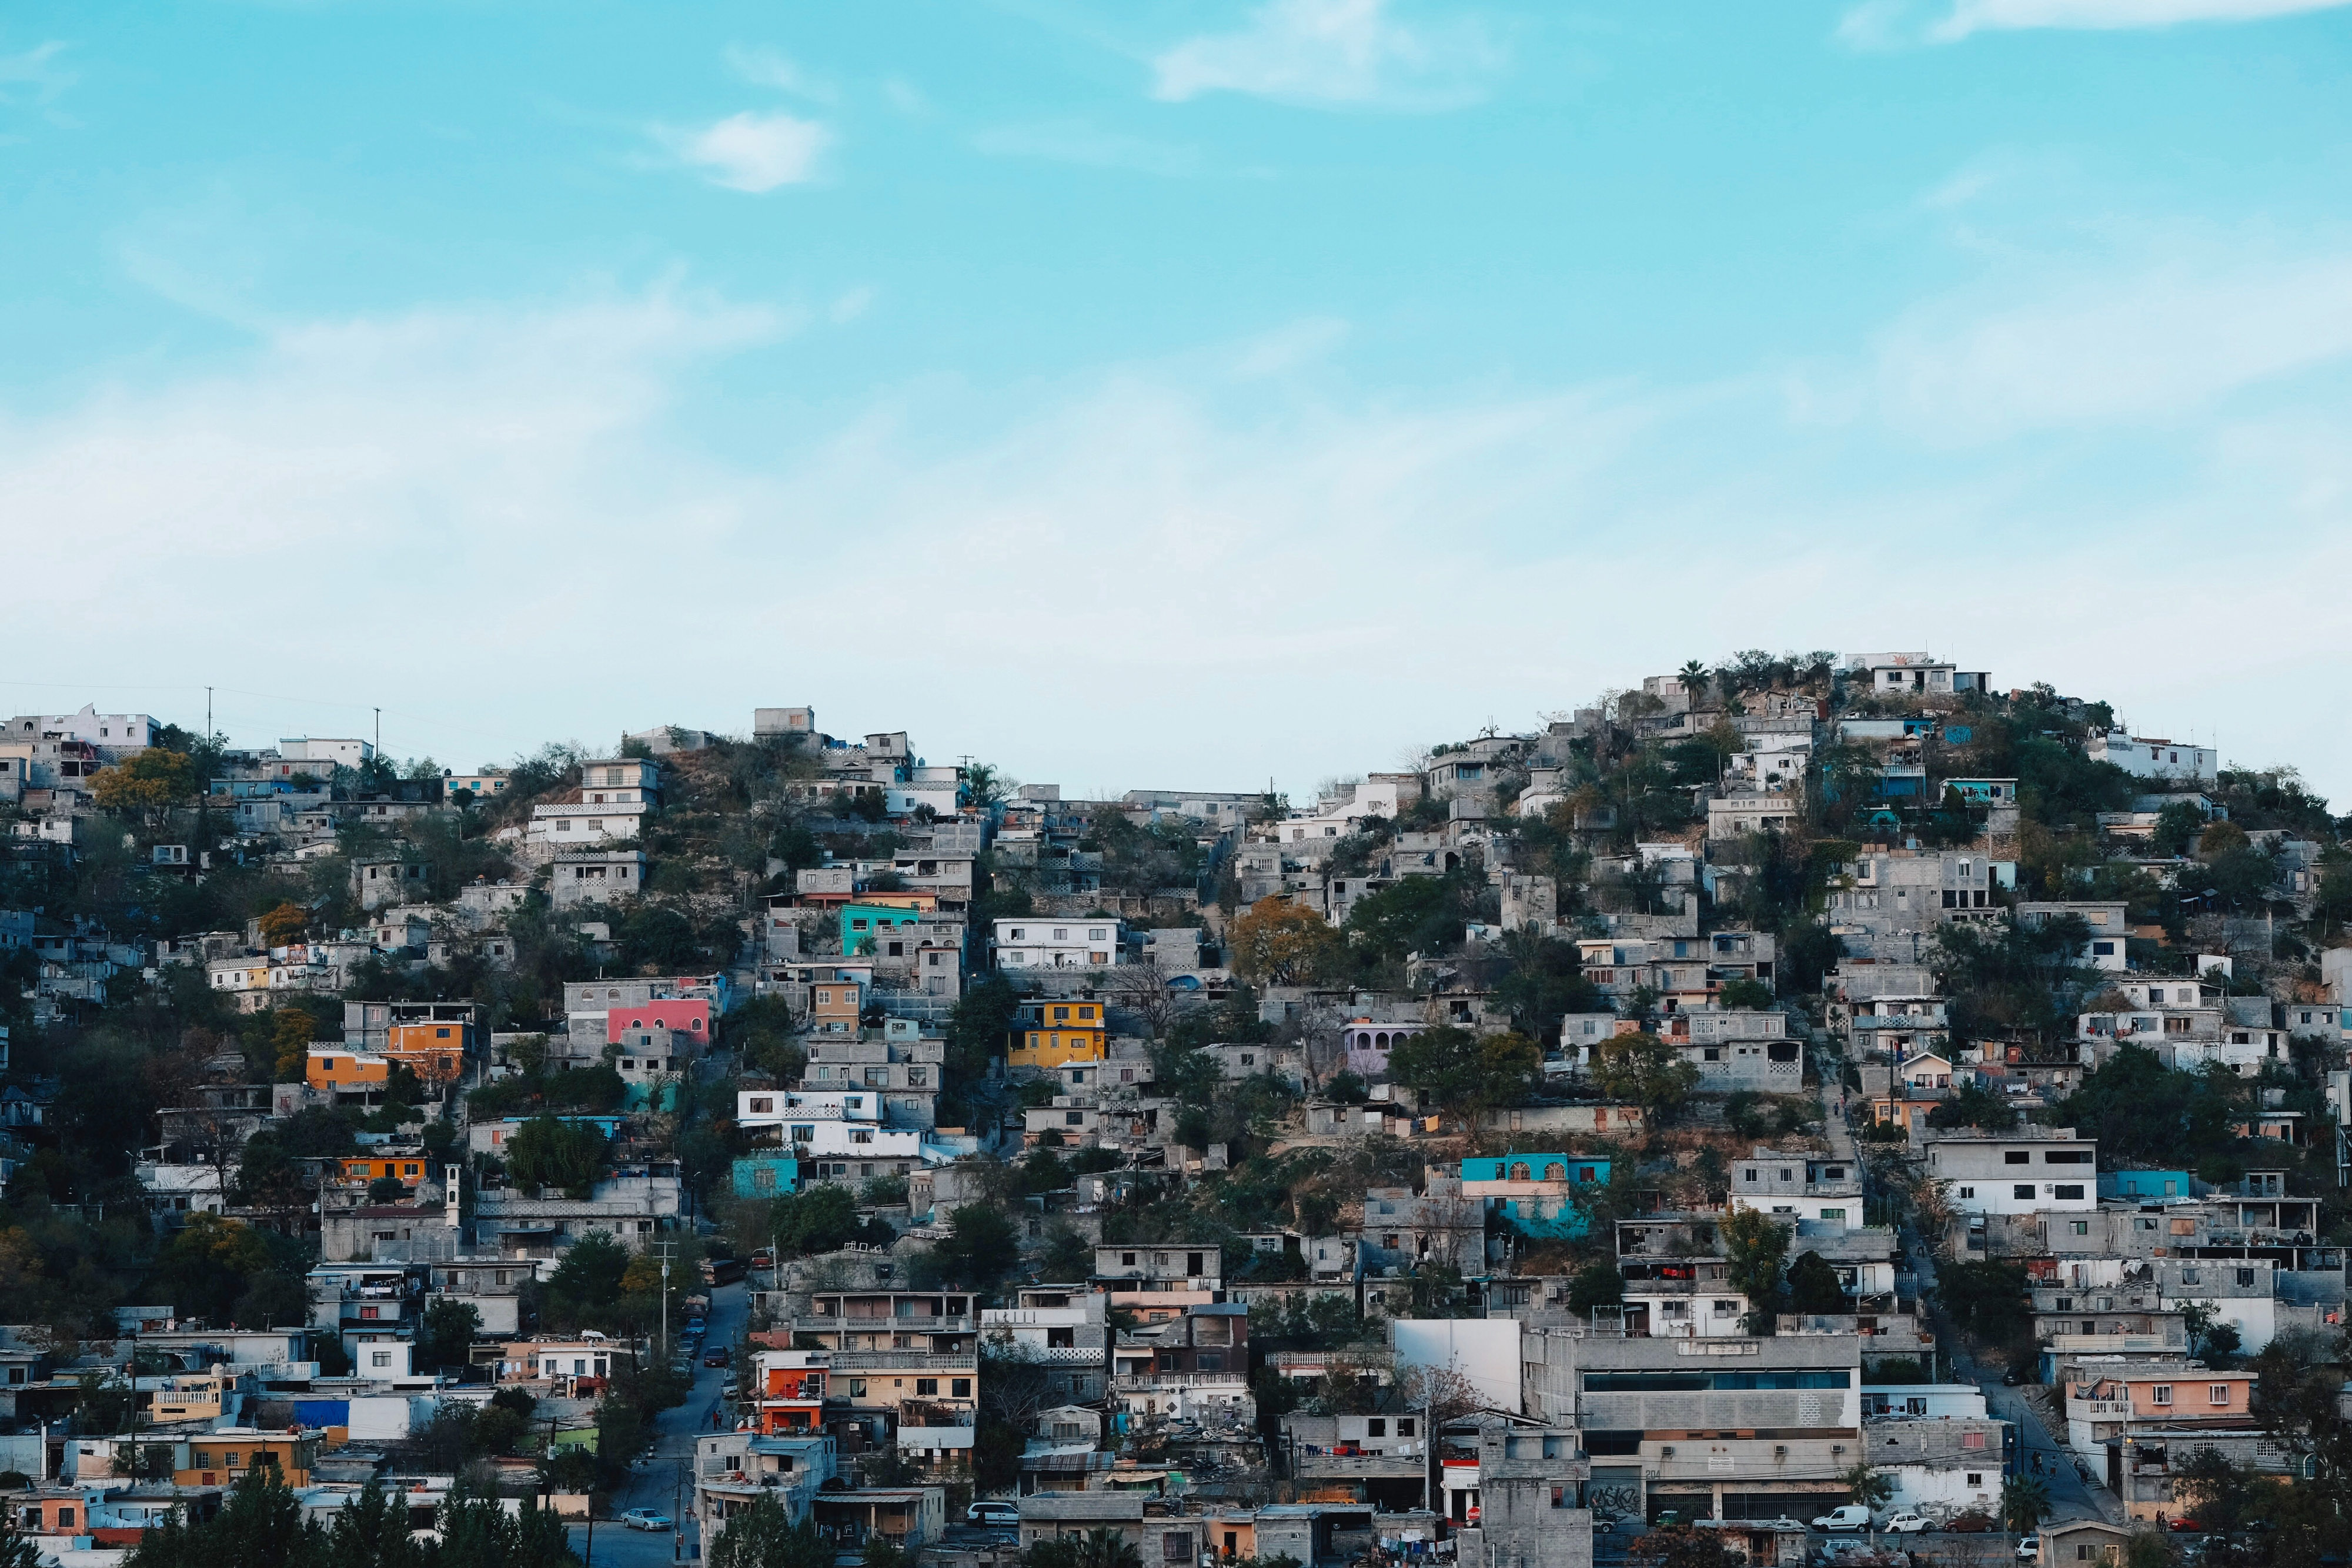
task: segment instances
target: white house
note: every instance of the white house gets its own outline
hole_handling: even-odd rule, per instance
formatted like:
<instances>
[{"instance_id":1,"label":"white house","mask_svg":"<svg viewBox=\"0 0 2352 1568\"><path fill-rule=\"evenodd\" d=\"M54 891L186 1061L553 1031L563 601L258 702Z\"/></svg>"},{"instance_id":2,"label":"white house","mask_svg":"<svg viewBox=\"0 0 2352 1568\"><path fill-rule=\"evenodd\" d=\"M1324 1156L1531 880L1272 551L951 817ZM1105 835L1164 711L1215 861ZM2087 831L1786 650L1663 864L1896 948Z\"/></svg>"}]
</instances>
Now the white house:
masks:
<instances>
[{"instance_id":1,"label":"white house","mask_svg":"<svg viewBox=\"0 0 2352 1568\"><path fill-rule=\"evenodd\" d=\"M19 740L58 739L83 742L107 751L140 750L157 743L161 727L152 716L142 714L98 714L91 704L76 713L60 716L21 715L8 720L5 737Z\"/></svg>"},{"instance_id":2,"label":"white house","mask_svg":"<svg viewBox=\"0 0 2352 1568\"><path fill-rule=\"evenodd\" d=\"M363 739L346 737L295 737L279 739L278 758L285 762L303 762L355 768L375 757L375 748L372 743Z\"/></svg>"},{"instance_id":3,"label":"white house","mask_svg":"<svg viewBox=\"0 0 2352 1568\"><path fill-rule=\"evenodd\" d=\"M594 848L607 843L635 841L639 836L641 820L648 809L643 801L613 800L602 803L587 802L534 805L526 837L528 847L542 856L574 848Z\"/></svg>"},{"instance_id":4,"label":"white house","mask_svg":"<svg viewBox=\"0 0 2352 1568\"><path fill-rule=\"evenodd\" d=\"M2212 784L2218 780L2218 750L2161 738L2135 737L2121 729L2090 738L2084 751L2090 760L2110 762L2137 777L2160 779L2171 781Z\"/></svg>"},{"instance_id":5,"label":"white house","mask_svg":"<svg viewBox=\"0 0 2352 1568\"><path fill-rule=\"evenodd\" d=\"M1868 674L1871 691L1880 694L1904 693L1948 695L1967 692L1990 690L1990 677L1989 672L1962 672L1950 663L1937 660L1926 652L1895 652L1856 656L1851 668Z\"/></svg>"},{"instance_id":6,"label":"white house","mask_svg":"<svg viewBox=\"0 0 2352 1568\"><path fill-rule=\"evenodd\" d=\"M1122 923L1116 917L1025 916L995 920L993 942L999 968L1054 968L1107 967L1116 964Z\"/></svg>"},{"instance_id":7,"label":"white house","mask_svg":"<svg viewBox=\"0 0 2352 1568\"><path fill-rule=\"evenodd\" d=\"M1927 1145L1927 1175L1942 1186L1953 1209L1967 1214L2010 1215L2053 1211L2092 1211L2097 1207L2095 1140L2075 1138L2071 1129L2057 1129L2042 1137L1989 1135L1971 1130L1953 1129L1932 1134Z\"/></svg>"}]
</instances>

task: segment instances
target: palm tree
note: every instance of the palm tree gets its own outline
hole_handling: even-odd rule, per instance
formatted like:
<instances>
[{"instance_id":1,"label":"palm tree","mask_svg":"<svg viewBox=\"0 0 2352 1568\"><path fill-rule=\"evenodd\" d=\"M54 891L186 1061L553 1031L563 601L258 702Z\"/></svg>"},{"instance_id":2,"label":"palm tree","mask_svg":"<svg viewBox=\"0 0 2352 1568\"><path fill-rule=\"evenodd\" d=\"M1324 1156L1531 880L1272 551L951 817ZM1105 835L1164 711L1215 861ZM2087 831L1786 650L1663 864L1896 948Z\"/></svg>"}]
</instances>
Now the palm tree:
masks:
<instances>
[{"instance_id":1,"label":"palm tree","mask_svg":"<svg viewBox=\"0 0 2352 1568\"><path fill-rule=\"evenodd\" d=\"M2050 1496L2046 1483L2039 1478L2029 1476L2012 1476L2004 1482L2001 1496L2001 1509L2004 1521L2012 1531L2021 1535L2032 1533L2040 1522L2051 1511Z\"/></svg>"},{"instance_id":2,"label":"palm tree","mask_svg":"<svg viewBox=\"0 0 2352 1568\"><path fill-rule=\"evenodd\" d=\"M964 793L968 804L984 810L1008 798L1016 783L993 765L974 762L963 769Z\"/></svg>"},{"instance_id":3,"label":"palm tree","mask_svg":"<svg viewBox=\"0 0 2352 1568\"><path fill-rule=\"evenodd\" d=\"M1141 1568L1141 1558L1138 1548L1119 1531L1101 1527L1088 1532L1078 1551L1078 1568Z\"/></svg>"},{"instance_id":4,"label":"palm tree","mask_svg":"<svg viewBox=\"0 0 2352 1568\"><path fill-rule=\"evenodd\" d=\"M1692 660L1685 663L1676 677L1692 706L1696 706L1704 693L1709 678L1707 669L1701 661Z\"/></svg>"}]
</instances>

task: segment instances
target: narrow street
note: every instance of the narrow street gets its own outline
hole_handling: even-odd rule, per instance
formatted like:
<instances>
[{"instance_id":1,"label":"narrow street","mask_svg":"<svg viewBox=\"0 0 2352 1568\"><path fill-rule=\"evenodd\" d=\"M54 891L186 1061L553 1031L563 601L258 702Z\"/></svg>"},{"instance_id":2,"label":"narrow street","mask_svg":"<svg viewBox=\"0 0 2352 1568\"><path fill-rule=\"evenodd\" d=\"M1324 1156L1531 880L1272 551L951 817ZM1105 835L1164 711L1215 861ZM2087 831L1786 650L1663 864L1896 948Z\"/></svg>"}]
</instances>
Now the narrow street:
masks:
<instances>
[{"instance_id":1,"label":"narrow street","mask_svg":"<svg viewBox=\"0 0 2352 1568\"><path fill-rule=\"evenodd\" d=\"M1983 1391L1990 1415L2013 1423L2018 1439L2017 1464L2020 1474L2041 1477L2049 1490L2053 1522L2091 1518L2122 1522L2122 1504L2103 1486L2086 1481L2060 1437L2052 1433L2019 1389L2003 1386L2000 1366L1979 1367L1965 1349L1963 1339L1939 1309L1924 1306L1945 1356L1950 1380L1974 1383ZM1820 1086L1825 1132L1833 1155L1856 1158L1855 1142L1840 1110L1847 1092L1824 1071ZM1916 1232L1906 1224L1897 1231L1923 1302L1931 1297L1937 1280L1935 1261ZM1818 1057L1824 1068L1833 1068L1841 1059L1824 1049Z\"/></svg>"},{"instance_id":2,"label":"narrow street","mask_svg":"<svg viewBox=\"0 0 2352 1568\"><path fill-rule=\"evenodd\" d=\"M592 1563L606 1563L612 1568L656 1568L674 1561L693 1560L699 1551L690 1531L651 1532L626 1530L616 1516L631 1509L650 1508L682 1523L691 1497L691 1460L696 1435L710 1433L714 1417L721 1413L720 1388L740 1368L704 1368L697 1357L694 1387L684 1403L656 1416L656 1438L647 1455L633 1468L632 1479L609 1500L612 1516L595 1521L592 1557L587 1525L576 1523L568 1530L573 1550ZM748 1302L745 1286L740 1283L712 1289L707 1346L734 1348L745 1329Z\"/></svg>"}]
</instances>

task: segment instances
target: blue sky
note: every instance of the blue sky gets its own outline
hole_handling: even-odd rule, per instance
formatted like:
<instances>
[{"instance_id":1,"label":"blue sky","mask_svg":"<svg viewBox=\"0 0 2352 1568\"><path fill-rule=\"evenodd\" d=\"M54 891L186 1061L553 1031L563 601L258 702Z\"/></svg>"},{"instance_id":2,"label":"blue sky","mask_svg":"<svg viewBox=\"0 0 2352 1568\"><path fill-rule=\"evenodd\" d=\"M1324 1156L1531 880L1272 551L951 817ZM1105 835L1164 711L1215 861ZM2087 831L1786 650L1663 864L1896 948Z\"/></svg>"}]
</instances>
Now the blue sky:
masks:
<instances>
[{"instance_id":1,"label":"blue sky","mask_svg":"<svg viewBox=\"0 0 2352 1568\"><path fill-rule=\"evenodd\" d=\"M2352 795L2352 737L2310 723L2347 652L2352 473L2352 5L2320 0L1832 0L1821 4L1442 5L1401 0L857 6L329 4L12 6L0 13L0 520L14 578L0 708L134 705L194 722L206 682L239 742L384 725L387 748L465 766L664 721L741 730L754 704L812 703L836 734L905 727L934 759L971 753L1068 788L1311 786L1491 722L1517 727L1650 674L1746 648L1929 648L2012 682L2109 697L2143 731L2217 737L2231 762L2295 763L2333 796Z\"/></svg>"}]
</instances>

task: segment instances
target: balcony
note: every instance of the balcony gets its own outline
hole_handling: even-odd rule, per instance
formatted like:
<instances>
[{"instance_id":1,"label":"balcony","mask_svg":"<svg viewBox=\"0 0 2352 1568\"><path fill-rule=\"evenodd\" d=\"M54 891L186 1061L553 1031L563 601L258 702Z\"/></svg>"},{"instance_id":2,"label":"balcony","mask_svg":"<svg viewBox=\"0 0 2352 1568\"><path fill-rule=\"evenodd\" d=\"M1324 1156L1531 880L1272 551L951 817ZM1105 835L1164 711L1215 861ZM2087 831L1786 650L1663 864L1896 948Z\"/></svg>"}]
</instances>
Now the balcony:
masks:
<instances>
[{"instance_id":1,"label":"balcony","mask_svg":"<svg viewBox=\"0 0 2352 1568\"><path fill-rule=\"evenodd\" d=\"M940 1315L914 1314L882 1316L806 1314L795 1316L792 1323L795 1333L876 1333L892 1332L959 1333L976 1333L974 1318L968 1314Z\"/></svg>"},{"instance_id":2,"label":"balcony","mask_svg":"<svg viewBox=\"0 0 2352 1568\"><path fill-rule=\"evenodd\" d=\"M1186 1387L1246 1388L1248 1381L1246 1372L1237 1369L1230 1372L1121 1374L1111 1380L1113 1388L1121 1393Z\"/></svg>"},{"instance_id":3,"label":"balcony","mask_svg":"<svg viewBox=\"0 0 2352 1568\"><path fill-rule=\"evenodd\" d=\"M910 1351L836 1351L830 1354L829 1365L834 1374L899 1371L947 1375L976 1375L977 1355L972 1352L932 1353Z\"/></svg>"},{"instance_id":4,"label":"balcony","mask_svg":"<svg viewBox=\"0 0 2352 1568\"><path fill-rule=\"evenodd\" d=\"M1427 1474L1427 1459L1424 1456L1391 1454L1343 1454L1326 1449L1301 1449L1295 1458L1295 1474L1300 1480L1420 1479Z\"/></svg>"}]
</instances>

